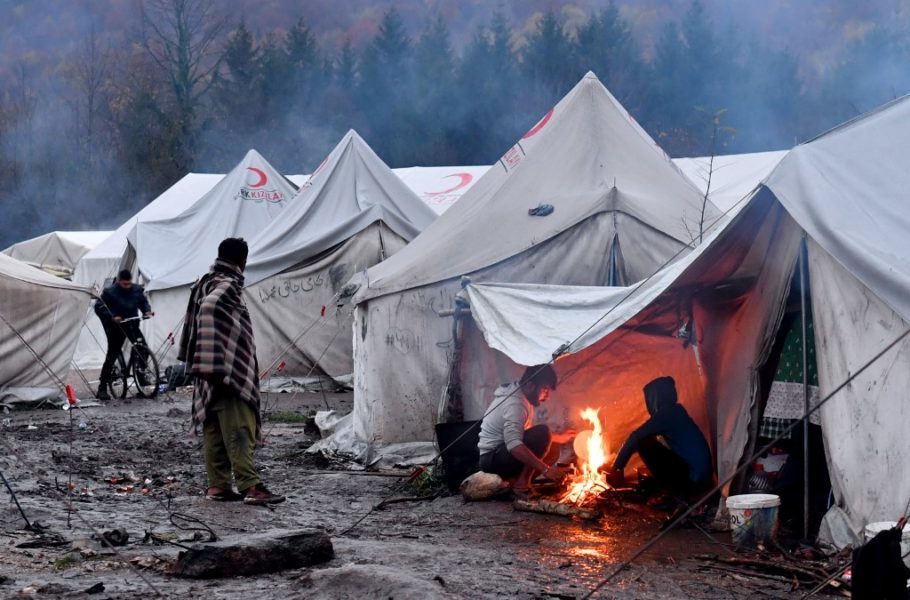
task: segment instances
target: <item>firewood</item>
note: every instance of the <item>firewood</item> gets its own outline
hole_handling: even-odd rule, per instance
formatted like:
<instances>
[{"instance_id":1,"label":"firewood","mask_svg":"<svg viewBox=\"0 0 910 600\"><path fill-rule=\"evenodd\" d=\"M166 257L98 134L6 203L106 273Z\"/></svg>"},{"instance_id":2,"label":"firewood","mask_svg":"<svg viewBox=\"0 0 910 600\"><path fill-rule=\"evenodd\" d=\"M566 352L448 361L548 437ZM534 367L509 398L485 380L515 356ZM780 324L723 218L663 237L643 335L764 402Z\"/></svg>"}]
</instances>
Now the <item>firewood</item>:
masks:
<instances>
[{"instance_id":1,"label":"firewood","mask_svg":"<svg viewBox=\"0 0 910 600\"><path fill-rule=\"evenodd\" d=\"M515 500L513 504L513 508L518 511L539 513L544 514L550 514L567 517L577 517L584 520L594 520L600 518L601 514L597 511L590 510L546 499L539 499L537 500Z\"/></svg>"}]
</instances>

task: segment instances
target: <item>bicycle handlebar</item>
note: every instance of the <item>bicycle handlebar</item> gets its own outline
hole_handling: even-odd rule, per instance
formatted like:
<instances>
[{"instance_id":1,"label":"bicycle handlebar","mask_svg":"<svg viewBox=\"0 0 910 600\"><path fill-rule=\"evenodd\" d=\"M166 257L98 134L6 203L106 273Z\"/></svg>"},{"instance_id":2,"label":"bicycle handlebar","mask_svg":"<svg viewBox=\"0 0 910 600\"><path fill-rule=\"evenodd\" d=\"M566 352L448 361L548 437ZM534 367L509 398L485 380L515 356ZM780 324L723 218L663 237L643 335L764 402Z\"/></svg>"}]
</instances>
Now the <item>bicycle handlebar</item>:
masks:
<instances>
[{"instance_id":1,"label":"bicycle handlebar","mask_svg":"<svg viewBox=\"0 0 910 600\"><path fill-rule=\"evenodd\" d=\"M120 323L122 324L125 323L134 321L145 320L151 318L154 314L155 313L151 313L147 316L145 315L132 317L124 319L121 319Z\"/></svg>"}]
</instances>

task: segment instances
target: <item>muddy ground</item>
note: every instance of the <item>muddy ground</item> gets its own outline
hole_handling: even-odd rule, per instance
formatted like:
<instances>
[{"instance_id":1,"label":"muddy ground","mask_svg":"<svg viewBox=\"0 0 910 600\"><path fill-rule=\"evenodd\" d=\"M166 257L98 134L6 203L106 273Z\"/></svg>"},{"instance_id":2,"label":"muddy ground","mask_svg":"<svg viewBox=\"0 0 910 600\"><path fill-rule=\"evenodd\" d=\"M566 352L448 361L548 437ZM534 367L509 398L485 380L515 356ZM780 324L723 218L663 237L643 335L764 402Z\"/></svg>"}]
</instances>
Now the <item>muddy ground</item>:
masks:
<instances>
[{"instance_id":1,"label":"muddy ground","mask_svg":"<svg viewBox=\"0 0 910 600\"><path fill-rule=\"evenodd\" d=\"M370 515L351 531L343 533L377 503L390 496L416 495L400 477L346 471L301 452L317 438L302 418L328 403L335 410L350 411L351 394L277 394L268 399L267 444L256 456L265 483L289 499L273 508L209 502L202 497L206 484L198 439L189 434L190 398L184 393L151 400L118 400L72 412L53 410L19 411L1 416L0 433L16 451L0 450L0 468L16 491L27 517L48 529L41 539L28 532L6 489L0 489L0 597L30 596L104 598L154 597L156 589L163 597L249 598L582 598L610 569L656 533L664 515L639 506L617 511L594 523L513 511L510 502L463 503L457 496L391 505ZM336 558L326 565L265 576L204 581L180 579L163 573L181 548L153 540L151 535L186 545L204 533L178 529L200 525L170 516L176 513L198 519L222 538L279 529L320 528L332 535ZM594 597L599 598L800 598L807 590L792 591L786 582L711 569L695 556L727 552L700 532L689 529L674 532ZM126 567L114 552L93 541L94 534L116 528L128 531L130 541L117 552L134 567ZM72 482L71 504L63 495Z\"/></svg>"}]
</instances>

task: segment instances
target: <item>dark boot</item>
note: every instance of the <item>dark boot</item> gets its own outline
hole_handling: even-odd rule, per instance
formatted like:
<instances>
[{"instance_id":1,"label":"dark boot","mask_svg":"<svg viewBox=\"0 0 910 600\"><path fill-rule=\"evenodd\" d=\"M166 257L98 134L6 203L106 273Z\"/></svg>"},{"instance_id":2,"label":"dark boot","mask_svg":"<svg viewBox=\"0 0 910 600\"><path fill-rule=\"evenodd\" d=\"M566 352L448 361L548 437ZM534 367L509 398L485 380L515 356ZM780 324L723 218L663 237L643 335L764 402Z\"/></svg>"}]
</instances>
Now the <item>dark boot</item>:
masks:
<instances>
[{"instance_id":1,"label":"dark boot","mask_svg":"<svg viewBox=\"0 0 910 600\"><path fill-rule=\"evenodd\" d=\"M95 397L99 400L110 400L111 398L108 392L109 383L105 382L100 382L98 390Z\"/></svg>"}]
</instances>

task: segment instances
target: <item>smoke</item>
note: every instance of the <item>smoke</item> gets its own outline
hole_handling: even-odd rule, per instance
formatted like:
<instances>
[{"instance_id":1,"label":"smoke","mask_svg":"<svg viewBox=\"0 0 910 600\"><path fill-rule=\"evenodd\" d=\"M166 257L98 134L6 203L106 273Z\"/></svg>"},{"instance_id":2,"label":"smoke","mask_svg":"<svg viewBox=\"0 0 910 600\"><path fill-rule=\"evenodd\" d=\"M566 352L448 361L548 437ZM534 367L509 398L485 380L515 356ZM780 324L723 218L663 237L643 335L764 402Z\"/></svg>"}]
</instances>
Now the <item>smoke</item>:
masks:
<instances>
[{"instance_id":1,"label":"smoke","mask_svg":"<svg viewBox=\"0 0 910 600\"><path fill-rule=\"evenodd\" d=\"M0 2L0 202L4 209L0 247L54 229L98 229L116 226L190 170L223 173L254 147L284 173L311 172L348 128L357 129L390 166L492 163L591 68L634 115L673 156L786 148L910 90L910 27L910 4L905 0L853 3L729 0L703 0L700 14L691 0L539 0L493 3L470 0L345 0L343 11L336 0L222 0L213 6L229 26L216 41L219 52L232 44L229 32L243 22L250 33L252 58L247 66L240 51L233 69L226 61L188 119L183 119L168 78L139 44L139 5L134 0ZM298 44L291 66L276 63L301 17L308 28L311 45ZM398 9L398 30L388 33L384 19L392 7ZM590 26L595 15L602 19L601 28ZM719 136L712 130L718 114Z\"/></svg>"}]
</instances>

